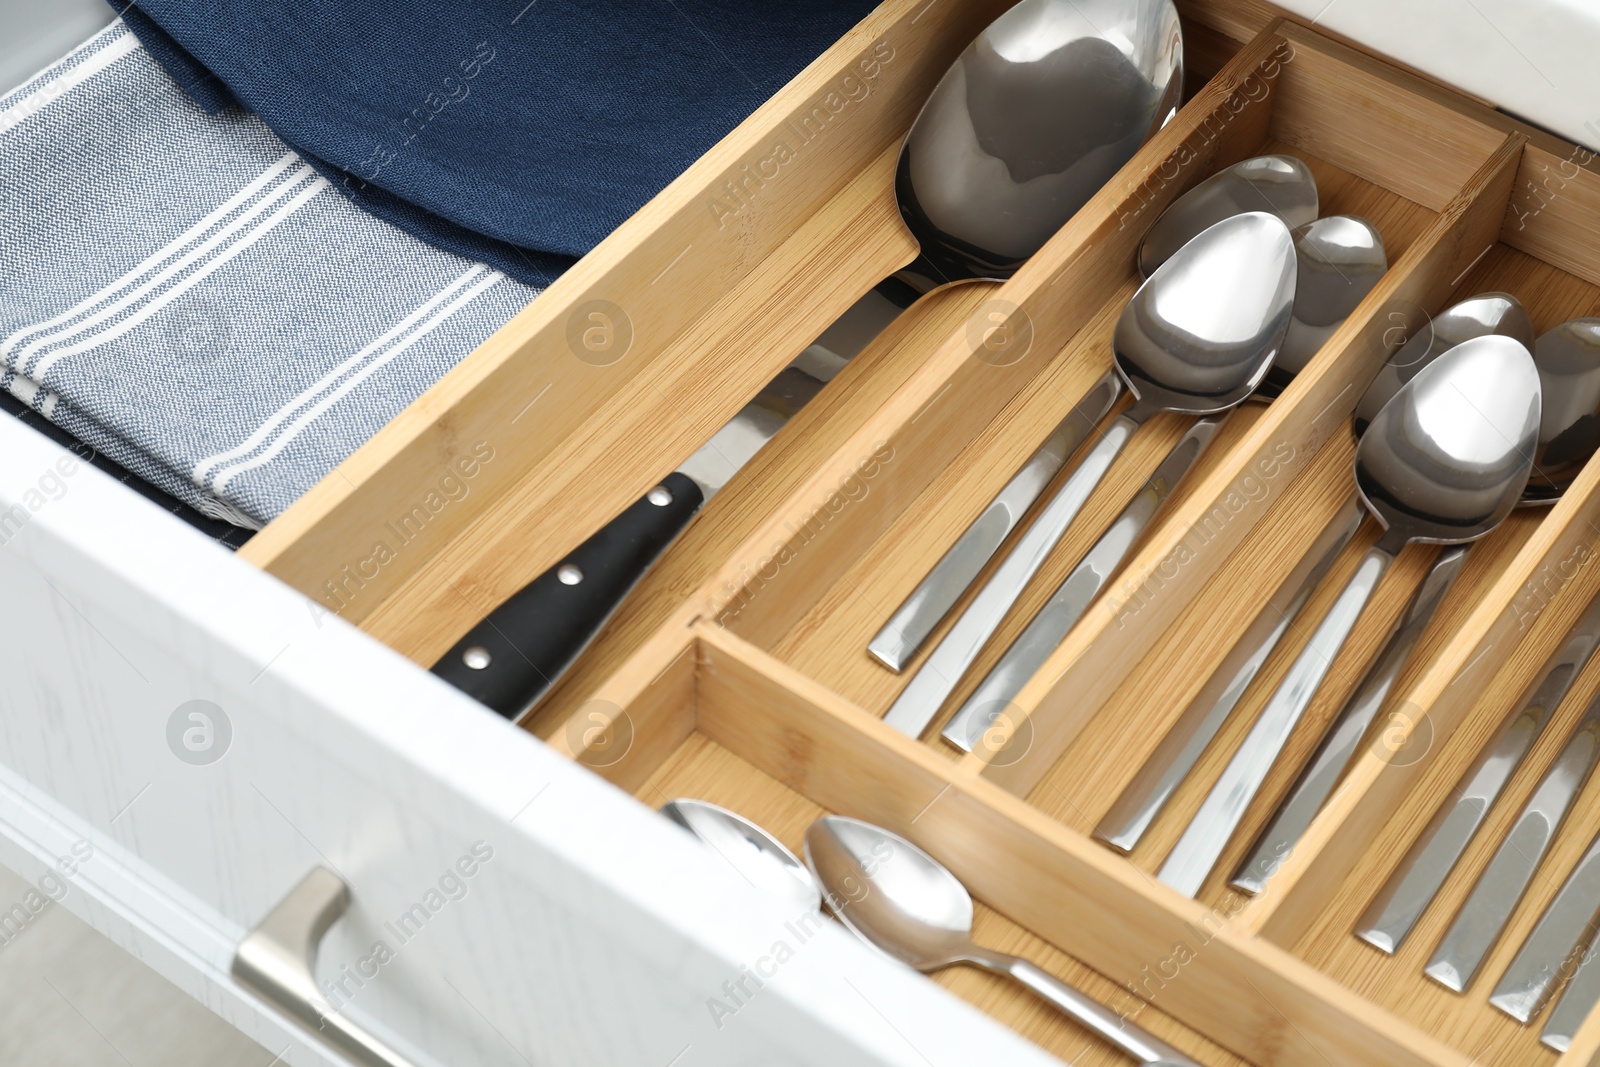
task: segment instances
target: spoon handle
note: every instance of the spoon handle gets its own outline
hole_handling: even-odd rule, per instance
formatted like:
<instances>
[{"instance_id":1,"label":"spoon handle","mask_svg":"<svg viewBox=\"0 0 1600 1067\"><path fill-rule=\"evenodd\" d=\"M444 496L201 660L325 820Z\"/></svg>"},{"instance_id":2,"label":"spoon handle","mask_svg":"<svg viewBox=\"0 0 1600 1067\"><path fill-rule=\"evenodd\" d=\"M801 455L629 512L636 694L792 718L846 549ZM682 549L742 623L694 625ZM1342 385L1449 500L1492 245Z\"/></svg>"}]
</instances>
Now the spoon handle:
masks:
<instances>
[{"instance_id":1,"label":"spoon handle","mask_svg":"<svg viewBox=\"0 0 1600 1067\"><path fill-rule=\"evenodd\" d=\"M1294 848L1358 751L1362 741L1463 564L1469 546L1446 547L1415 594L1402 623L1389 640L1382 653L1340 713L1315 754L1235 874L1231 884L1242 892L1259 893L1284 857Z\"/></svg>"},{"instance_id":2,"label":"spoon handle","mask_svg":"<svg viewBox=\"0 0 1600 1067\"><path fill-rule=\"evenodd\" d=\"M1271 597L1230 653L1201 689L1094 830L1095 838L1124 853L1132 852L1176 789L1190 773L1251 683L1353 536L1366 514L1354 493L1306 555Z\"/></svg>"},{"instance_id":3,"label":"spoon handle","mask_svg":"<svg viewBox=\"0 0 1600 1067\"><path fill-rule=\"evenodd\" d=\"M1096 382L1052 434L952 546L867 646L870 654L898 674L938 624L954 606L1068 458L1107 414L1123 391L1122 380L1113 369Z\"/></svg>"},{"instance_id":4,"label":"spoon handle","mask_svg":"<svg viewBox=\"0 0 1600 1067\"><path fill-rule=\"evenodd\" d=\"M1126 411L1110 421L1097 443L1063 484L904 689L889 710L884 721L908 735L917 738L922 733L1067 529L1141 423Z\"/></svg>"},{"instance_id":5,"label":"spoon handle","mask_svg":"<svg viewBox=\"0 0 1600 1067\"><path fill-rule=\"evenodd\" d=\"M1399 949L1471 843L1489 813L1581 673L1600 646L1600 601L1598 597L1568 632L1562 645L1547 659L1539 677L1461 778L1368 907L1355 929L1356 936L1391 956Z\"/></svg>"},{"instance_id":6,"label":"spoon handle","mask_svg":"<svg viewBox=\"0 0 1600 1067\"><path fill-rule=\"evenodd\" d=\"M1369 549L1349 582L1290 669L1158 873L1159 880L1191 897L1196 895L1230 839L1317 690L1395 555L1381 542Z\"/></svg>"},{"instance_id":7,"label":"spoon handle","mask_svg":"<svg viewBox=\"0 0 1600 1067\"><path fill-rule=\"evenodd\" d=\"M980 966L1006 974L1118 1049L1144 1064L1160 1064L1178 1067L1200 1067L1194 1061L1175 1048L1024 959L1005 955L984 953L982 958L974 961Z\"/></svg>"},{"instance_id":8,"label":"spoon handle","mask_svg":"<svg viewBox=\"0 0 1600 1067\"><path fill-rule=\"evenodd\" d=\"M1203 454L1226 420L1226 414L1199 419L1172 449L1138 493L1053 594L943 730L944 740L967 752L991 739L991 729L1011 706L1011 702L1076 625L1113 576L1150 521Z\"/></svg>"}]
</instances>

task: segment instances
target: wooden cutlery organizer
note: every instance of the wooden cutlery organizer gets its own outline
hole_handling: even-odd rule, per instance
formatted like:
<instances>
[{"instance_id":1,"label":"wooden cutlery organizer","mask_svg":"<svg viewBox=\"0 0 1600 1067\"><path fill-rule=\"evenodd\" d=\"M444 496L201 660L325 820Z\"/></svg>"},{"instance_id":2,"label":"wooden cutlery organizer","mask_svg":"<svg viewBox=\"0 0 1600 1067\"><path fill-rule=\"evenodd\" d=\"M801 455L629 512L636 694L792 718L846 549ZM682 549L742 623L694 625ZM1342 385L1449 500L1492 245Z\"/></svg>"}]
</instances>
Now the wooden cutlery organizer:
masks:
<instances>
[{"instance_id":1,"label":"wooden cutlery organizer","mask_svg":"<svg viewBox=\"0 0 1600 1067\"><path fill-rule=\"evenodd\" d=\"M1488 990L1600 824L1600 788L1591 782L1481 978L1460 997L1423 979L1423 960L1562 739L1550 730L1404 951L1386 958L1351 936L1357 916L1600 584L1600 465L1593 463L1557 507L1519 512L1477 548L1384 710L1384 729L1259 898L1236 895L1216 873L1193 901L1155 882L1154 871L1376 530L1370 519L1142 845L1125 859L1087 834L1353 488L1350 414L1370 379L1403 340L1456 298L1499 288L1525 302L1539 331L1600 310L1600 174L1580 151L1301 25L1270 21L1260 5L1196 2L1185 11L1191 99L1132 162L1009 282L961 285L928 297L855 360L697 518L525 726L652 806L684 794L734 807L797 847L806 823L824 810L862 817L909 836L951 867L981 901L978 940L1023 953L1208 1064L1600 1064L1600 1016L1592 1017L1562 1058L1487 1003ZM422 665L678 464L860 295L912 257L891 188L898 144L923 98L963 45L1008 5L1001 0L890 0L240 553ZM959 756L936 736L914 742L878 721L904 682L867 656L867 640L1110 363L1110 329L1138 282L1133 257L1144 229L1181 193L1223 166L1268 151L1298 155L1316 172L1324 214L1353 213L1375 222L1389 250L1390 273L1278 401L1242 407L1105 594L1018 697L1014 713L977 755ZM1412 545L1391 572L1218 868L1232 868L1364 671L1437 551ZM1126 451L955 696L959 702L1148 475L1186 426L1163 415ZM1030 997L981 974L948 972L937 979L1068 1061L1126 1062ZM1600 685L1592 663L1558 714L1571 722ZM454 472L467 491L447 498L434 490Z\"/></svg>"}]
</instances>

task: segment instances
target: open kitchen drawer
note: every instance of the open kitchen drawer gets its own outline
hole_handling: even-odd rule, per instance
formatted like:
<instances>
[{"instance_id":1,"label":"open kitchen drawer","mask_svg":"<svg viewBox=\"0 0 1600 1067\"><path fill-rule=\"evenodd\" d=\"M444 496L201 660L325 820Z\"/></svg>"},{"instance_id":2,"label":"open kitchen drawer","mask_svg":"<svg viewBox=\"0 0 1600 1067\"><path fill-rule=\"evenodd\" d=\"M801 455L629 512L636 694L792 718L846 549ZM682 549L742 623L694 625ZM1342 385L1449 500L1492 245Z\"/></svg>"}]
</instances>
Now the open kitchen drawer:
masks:
<instances>
[{"instance_id":1,"label":"open kitchen drawer","mask_svg":"<svg viewBox=\"0 0 1600 1067\"><path fill-rule=\"evenodd\" d=\"M84 468L45 480L62 455L16 426L0 425L0 505L23 507L0 549L3 861L32 877L83 847L63 901L293 1064L341 1062L227 974L236 942L313 866L342 875L355 903L324 944L319 974L356 1019L428 1063L1048 1063L1017 1034L1074 1063L1126 1062L1038 1003L975 973L936 978L1003 1026L830 930L801 949L730 1019L706 1007L781 939L787 917L602 778L654 805L693 794L742 810L791 842L821 810L866 817L910 836L951 866L980 899L979 938L1020 951L1209 1064L1556 1064L1537 1036L1487 1008L1483 981L1463 998L1426 988L1415 958L1380 959L1349 935L1354 915L1600 581L1565 563L1600 530L1600 465L1548 512L1521 512L1478 548L1396 693L1393 746L1368 753L1260 898L1245 901L1214 880L1191 902L1150 875L1300 643L1286 640L1201 767L1130 862L1093 843L1086 833L1349 491L1350 410L1397 343L1456 297L1495 287L1522 297L1540 329L1600 309L1600 178L1567 146L1301 26L1275 22L1244 43L1217 20L1187 26L1195 77L1181 113L1012 281L954 287L924 301L853 362L702 512L546 702L517 731L422 671L475 622L673 468L860 295L911 256L890 187L897 144L936 77L1004 2L890 0L234 558ZM903 683L864 653L883 620L1109 364L1110 326L1136 283L1132 256L1145 226L1182 192L1220 167L1266 150L1298 154L1317 172L1325 212L1364 214L1384 233L1392 270L1279 401L1241 409L1105 597L1018 697L1008 727L973 757L902 736L877 720ZM1184 426L1163 417L1123 456L977 667L985 667L1138 487ZM1290 748L1299 759L1348 693L1430 560L1415 548L1399 561ZM1587 794L1546 866L1555 885L1600 823L1600 799ZM462 496L431 492L464 456L484 457ZM1600 1016L1559 1062L1600 1064ZM1250 810L1246 838L1289 783L1286 765ZM997 326L1024 340L997 360L985 343ZM1538 890L1517 913L1524 931L1549 897ZM1334 570L1347 573L1371 525Z\"/></svg>"}]
</instances>

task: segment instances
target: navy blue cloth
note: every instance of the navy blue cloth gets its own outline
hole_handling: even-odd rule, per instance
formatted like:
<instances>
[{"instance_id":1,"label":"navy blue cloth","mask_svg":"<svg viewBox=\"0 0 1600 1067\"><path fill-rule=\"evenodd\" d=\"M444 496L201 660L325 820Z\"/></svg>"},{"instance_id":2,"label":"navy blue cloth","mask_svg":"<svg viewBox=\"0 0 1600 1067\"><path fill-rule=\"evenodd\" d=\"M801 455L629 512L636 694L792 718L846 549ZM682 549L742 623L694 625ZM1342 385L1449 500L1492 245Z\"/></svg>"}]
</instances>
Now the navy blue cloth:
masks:
<instances>
[{"instance_id":1,"label":"navy blue cloth","mask_svg":"<svg viewBox=\"0 0 1600 1067\"><path fill-rule=\"evenodd\" d=\"M148 49L200 105L214 112L237 103L254 112L310 164L367 210L446 250L481 261L531 285L546 285L673 179L876 6L872 0L482 0L109 0Z\"/></svg>"}]
</instances>

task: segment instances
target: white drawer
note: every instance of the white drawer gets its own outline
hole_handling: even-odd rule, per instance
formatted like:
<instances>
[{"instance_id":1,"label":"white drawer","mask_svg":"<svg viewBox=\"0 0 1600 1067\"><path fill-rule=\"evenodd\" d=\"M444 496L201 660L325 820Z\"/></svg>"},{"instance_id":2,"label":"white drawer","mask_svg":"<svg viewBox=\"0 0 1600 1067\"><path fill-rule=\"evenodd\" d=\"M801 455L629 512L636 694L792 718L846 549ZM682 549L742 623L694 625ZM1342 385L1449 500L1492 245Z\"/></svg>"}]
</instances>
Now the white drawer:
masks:
<instances>
[{"instance_id":1,"label":"white drawer","mask_svg":"<svg viewBox=\"0 0 1600 1067\"><path fill-rule=\"evenodd\" d=\"M298 1065L344 1063L229 976L236 943L307 872L320 865L343 874L354 903L324 940L317 975L349 990L347 1015L425 1064L902 1064L1054 1061L967 1005L829 927L805 943L731 1016L715 1017L707 1003L792 936L780 905L749 887L643 806L9 418L0 427L0 823L0 860L32 880L57 869L69 908L287 1062ZM191 701L211 701L227 720L210 738L213 763L186 762L169 743L172 716Z\"/></svg>"}]
</instances>

